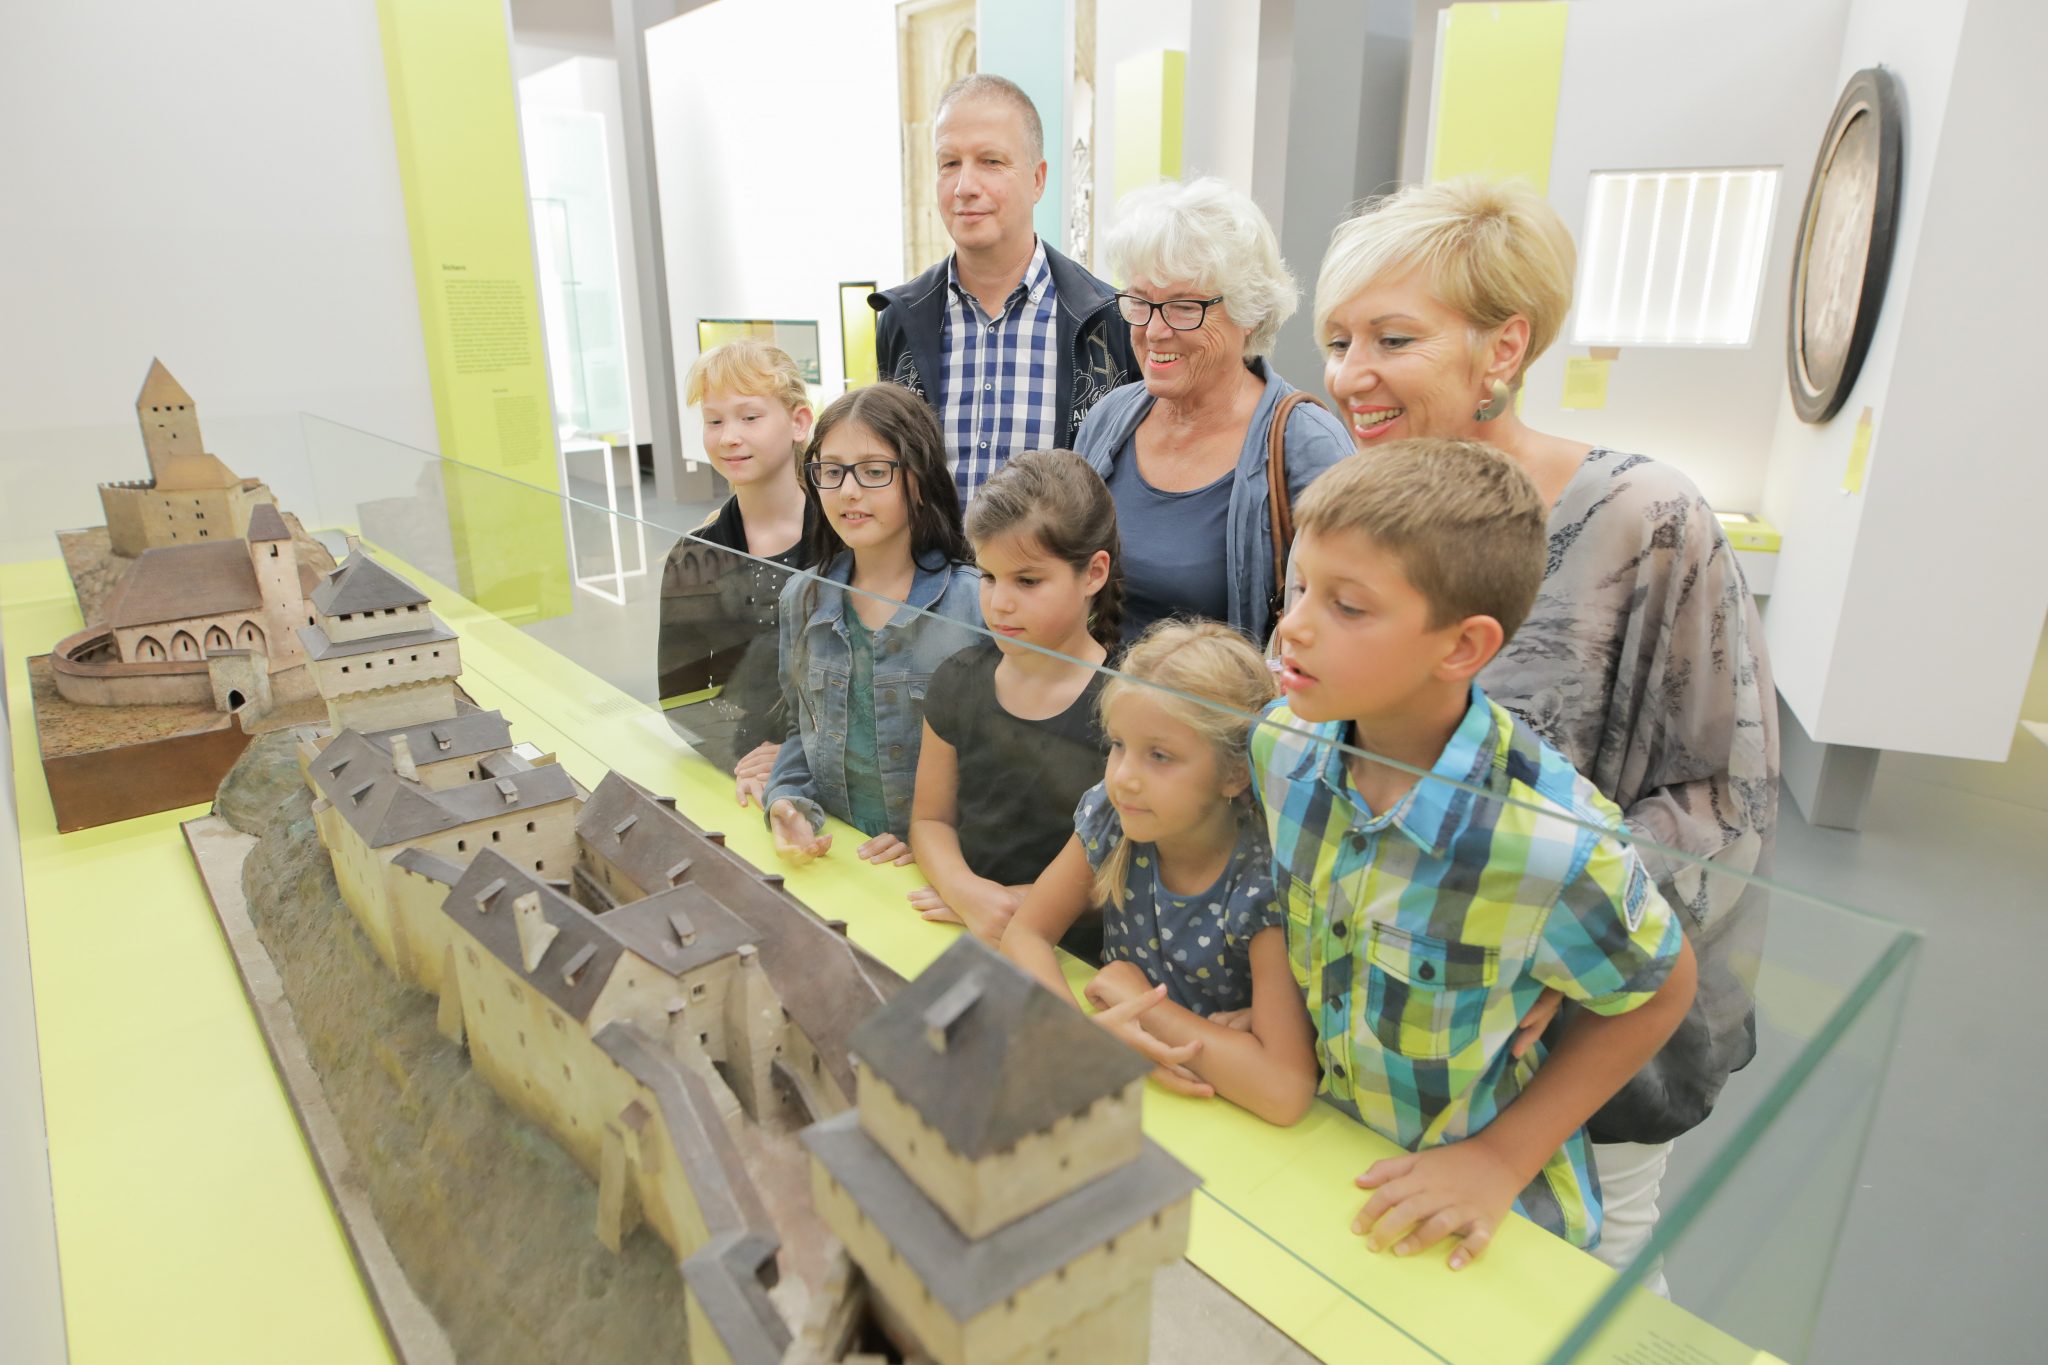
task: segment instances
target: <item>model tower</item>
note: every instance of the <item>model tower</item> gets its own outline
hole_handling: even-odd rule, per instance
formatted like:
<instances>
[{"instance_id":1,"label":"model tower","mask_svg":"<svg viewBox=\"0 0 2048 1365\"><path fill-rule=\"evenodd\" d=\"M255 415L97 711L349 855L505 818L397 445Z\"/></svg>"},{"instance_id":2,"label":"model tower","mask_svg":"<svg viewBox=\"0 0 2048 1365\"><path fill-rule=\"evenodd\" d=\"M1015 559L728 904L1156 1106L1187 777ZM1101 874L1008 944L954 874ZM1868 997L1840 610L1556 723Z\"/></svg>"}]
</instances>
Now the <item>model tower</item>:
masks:
<instances>
[{"instance_id":1,"label":"model tower","mask_svg":"<svg viewBox=\"0 0 2048 1365\"><path fill-rule=\"evenodd\" d=\"M153 361L135 405L150 471L150 479L101 485L100 493L112 547L117 554L134 558L147 549L245 538L254 507L275 504L270 490L257 479L241 479L205 449L194 401L160 361Z\"/></svg>"},{"instance_id":2,"label":"model tower","mask_svg":"<svg viewBox=\"0 0 2048 1365\"><path fill-rule=\"evenodd\" d=\"M919 1351L946 1365L993 1365L1022 1358L1142 1363L1148 1355L1152 1271L1184 1254L1195 1175L1140 1133L1141 1092L1151 1064L978 942L964 935L937 962L858 1028L850 1040L860 1067L857 1110L808 1129L815 1205L864 1274L879 1323L905 1352Z\"/></svg>"},{"instance_id":3,"label":"model tower","mask_svg":"<svg viewBox=\"0 0 2048 1365\"><path fill-rule=\"evenodd\" d=\"M350 557L311 594L312 622L296 631L316 674L319 692L327 701L331 731L337 736L349 729L369 733L455 719L459 710L455 681L461 670L457 636L430 611L430 598L370 558L352 542Z\"/></svg>"}]
</instances>

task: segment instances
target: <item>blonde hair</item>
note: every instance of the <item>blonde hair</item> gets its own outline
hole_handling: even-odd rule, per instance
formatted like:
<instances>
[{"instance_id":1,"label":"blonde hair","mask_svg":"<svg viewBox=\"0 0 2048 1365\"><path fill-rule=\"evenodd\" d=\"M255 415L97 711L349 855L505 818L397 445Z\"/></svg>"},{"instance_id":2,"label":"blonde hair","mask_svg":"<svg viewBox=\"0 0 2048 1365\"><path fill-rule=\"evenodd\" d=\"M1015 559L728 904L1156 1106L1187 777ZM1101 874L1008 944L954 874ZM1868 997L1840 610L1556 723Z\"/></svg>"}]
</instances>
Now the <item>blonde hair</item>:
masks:
<instances>
[{"instance_id":1,"label":"blonde hair","mask_svg":"<svg viewBox=\"0 0 2048 1365\"><path fill-rule=\"evenodd\" d=\"M1295 507L1297 535L1358 532L1398 559L1411 585L1429 602L1432 630L1478 614L1494 618L1510 640L1532 608L1547 566L1547 511L1529 477L1505 454L1479 441L1414 437L1338 461L1314 481Z\"/></svg>"},{"instance_id":2,"label":"blonde hair","mask_svg":"<svg viewBox=\"0 0 2048 1365\"><path fill-rule=\"evenodd\" d=\"M1297 309L1300 290L1282 258L1276 236L1264 214L1250 198L1219 179L1208 177L1184 184L1171 182L1131 191L1118 202L1116 221L1104 243L1110 273L1122 284L1140 278L1154 286L1186 282L1208 294L1220 295L1229 318L1250 331L1244 350L1248 358L1263 355L1271 348L1280 327Z\"/></svg>"},{"instance_id":3,"label":"blonde hair","mask_svg":"<svg viewBox=\"0 0 2048 1365\"><path fill-rule=\"evenodd\" d=\"M1314 303L1314 328L1318 345L1327 345L1329 314L1373 283L1419 269L1436 297L1467 320L1477 347L1481 335L1520 315L1530 324L1529 343L1512 383L1518 387L1527 369L1555 340L1572 303L1576 250L1566 225L1546 200L1527 184L1467 177L1429 185L1414 185L1364 202L1357 213L1336 228L1318 274Z\"/></svg>"},{"instance_id":4,"label":"blonde hair","mask_svg":"<svg viewBox=\"0 0 2048 1365\"><path fill-rule=\"evenodd\" d=\"M757 340L743 339L724 343L700 355L686 374L685 399L687 406L700 406L708 394L728 394L768 398L778 401L793 414L799 410L810 410L813 406L797 363L781 348Z\"/></svg>"},{"instance_id":5,"label":"blonde hair","mask_svg":"<svg viewBox=\"0 0 2048 1365\"><path fill-rule=\"evenodd\" d=\"M1237 632L1217 622L1166 620L1153 625L1132 645L1099 696L1098 713L1106 726L1111 706L1125 695L1144 695L1213 744L1226 781L1249 780L1248 736L1261 711L1277 695L1274 680L1261 655ZM1127 837L1106 853L1093 882L1097 903L1114 908L1123 902L1133 853Z\"/></svg>"}]
</instances>

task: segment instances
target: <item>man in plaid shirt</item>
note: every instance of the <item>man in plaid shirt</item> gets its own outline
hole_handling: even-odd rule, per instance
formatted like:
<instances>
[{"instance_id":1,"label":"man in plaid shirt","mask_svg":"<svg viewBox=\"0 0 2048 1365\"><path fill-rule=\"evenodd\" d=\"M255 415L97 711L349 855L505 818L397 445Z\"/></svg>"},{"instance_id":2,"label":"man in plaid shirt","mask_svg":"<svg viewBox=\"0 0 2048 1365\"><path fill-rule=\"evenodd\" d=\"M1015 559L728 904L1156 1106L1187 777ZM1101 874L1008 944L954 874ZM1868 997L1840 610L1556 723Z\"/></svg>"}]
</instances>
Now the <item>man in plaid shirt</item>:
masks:
<instances>
[{"instance_id":1,"label":"man in plaid shirt","mask_svg":"<svg viewBox=\"0 0 2048 1365\"><path fill-rule=\"evenodd\" d=\"M1599 1204L1582 1125L1646 1062L1680 1022L1693 994L1694 963L1679 927L1634 850L1613 837L1622 817L1560 754L1471 683L1532 606L1544 566L1546 511L1528 478L1502 454L1476 442L1415 439L1341 461L1313 485L1298 507L1291 604L1277 629L1284 700L1253 735L1253 774L1271 834L1278 888L1287 896L1289 954L1316 1028L1323 1097L1414 1154L1375 1164L1357 1183L1376 1192L1353 1223L1372 1248L1407 1254L1458 1234L1452 1269L1480 1255L1509 1206L1582 1248L1598 1240ZM1519 1022L1547 986L1585 1006L1554 1048L1513 1055ZM1345 745L1431 774L1427 780L1340 748Z\"/></svg>"},{"instance_id":2,"label":"man in plaid shirt","mask_svg":"<svg viewBox=\"0 0 2048 1365\"><path fill-rule=\"evenodd\" d=\"M1011 455L1020 451L1070 446L1083 416L1102 394L1137 377L1129 336L1108 286L1036 237L1032 213L1047 184L1042 129L1034 104L1014 82L981 73L959 80L942 95L934 124L939 210L956 251L907 284L869 296L877 317L877 374L924 396L940 420L963 507Z\"/></svg>"}]
</instances>

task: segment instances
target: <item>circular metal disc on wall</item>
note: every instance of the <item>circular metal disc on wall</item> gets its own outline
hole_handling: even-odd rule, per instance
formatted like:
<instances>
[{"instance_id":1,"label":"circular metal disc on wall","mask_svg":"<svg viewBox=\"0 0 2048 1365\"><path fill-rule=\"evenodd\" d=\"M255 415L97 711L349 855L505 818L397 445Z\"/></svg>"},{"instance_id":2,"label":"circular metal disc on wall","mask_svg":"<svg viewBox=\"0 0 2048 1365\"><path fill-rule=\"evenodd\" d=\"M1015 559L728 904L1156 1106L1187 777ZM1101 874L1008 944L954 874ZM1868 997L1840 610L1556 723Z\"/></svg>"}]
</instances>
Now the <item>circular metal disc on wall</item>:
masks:
<instances>
[{"instance_id":1,"label":"circular metal disc on wall","mask_svg":"<svg viewBox=\"0 0 2048 1365\"><path fill-rule=\"evenodd\" d=\"M1828 421L1839 410L1855 383L1870 342L1888 279L1897 215L1902 149L1902 103L1896 78L1883 67L1856 72L1847 84L1830 121L1807 194L1795 256L1788 325L1787 359L1791 392L1798 415L1810 424Z\"/></svg>"}]
</instances>

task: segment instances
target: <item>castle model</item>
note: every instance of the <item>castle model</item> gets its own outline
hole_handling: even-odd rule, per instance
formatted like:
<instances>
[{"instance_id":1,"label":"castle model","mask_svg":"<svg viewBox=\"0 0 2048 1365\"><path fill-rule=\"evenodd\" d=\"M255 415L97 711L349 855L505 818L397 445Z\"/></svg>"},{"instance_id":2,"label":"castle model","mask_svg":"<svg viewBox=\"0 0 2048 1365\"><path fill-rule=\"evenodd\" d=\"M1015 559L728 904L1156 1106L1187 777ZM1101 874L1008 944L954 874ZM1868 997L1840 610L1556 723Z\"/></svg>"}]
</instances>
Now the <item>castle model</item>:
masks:
<instances>
[{"instance_id":1,"label":"castle model","mask_svg":"<svg viewBox=\"0 0 2048 1365\"><path fill-rule=\"evenodd\" d=\"M152 477L147 481L101 485L100 493L114 552L134 559L105 602L102 621L59 642L52 652L52 672L59 695L75 703L104 706L197 704L254 718L285 702L309 699L315 693L296 631L314 621L305 599L318 579L318 569L300 562L292 536L269 489L258 480L239 479L203 447L195 405L160 362L153 362L136 406Z\"/></svg>"},{"instance_id":2,"label":"castle model","mask_svg":"<svg viewBox=\"0 0 2048 1365\"><path fill-rule=\"evenodd\" d=\"M1152 1269L1183 1252L1193 1176L1138 1134L1139 1098L1148 1064L978 944L964 939L908 987L764 875L656 796L614 772L587 794L548 756L514 746L504 717L458 695L459 643L422 593L357 549L313 595L299 639L327 705L329 725L299 730L298 757L341 894L386 965L438 999L438 1025L507 1104L546 1131L598 1184L595 1235L613 1251L642 1222L675 1252L684 1284L690 1361L768 1365L878 1359L869 1350L947 1362L1144 1360ZM805 1160L795 1135L806 1126L813 1180L774 1178Z\"/></svg>"}]
</instances>

